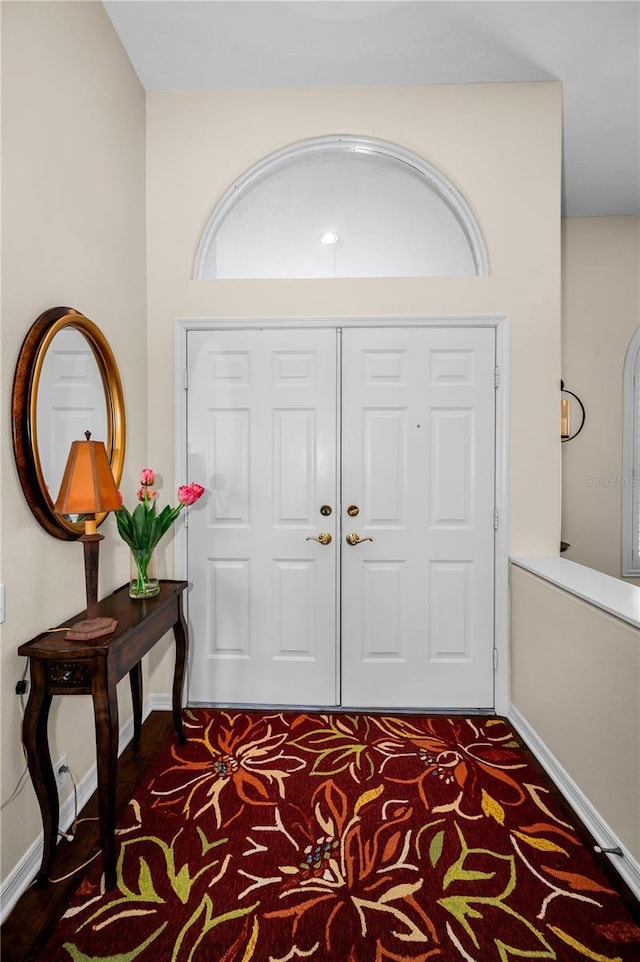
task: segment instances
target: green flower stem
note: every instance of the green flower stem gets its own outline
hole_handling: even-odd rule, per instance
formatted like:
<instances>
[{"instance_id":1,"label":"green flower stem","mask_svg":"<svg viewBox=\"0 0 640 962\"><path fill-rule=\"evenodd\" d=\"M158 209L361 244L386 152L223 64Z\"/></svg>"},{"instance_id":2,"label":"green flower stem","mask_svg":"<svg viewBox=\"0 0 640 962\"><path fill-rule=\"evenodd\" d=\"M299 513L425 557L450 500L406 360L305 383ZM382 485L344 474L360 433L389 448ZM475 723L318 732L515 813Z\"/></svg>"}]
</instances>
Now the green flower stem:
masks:
<instances>
[{"instance_id":1,"label":"green flower stem","mask_svg":"<svg viewBox=\"0 0 640 962\"><path fill-rule=\"evenodd\" d=\"M136 567L136 582L135 591L139 594L144 594L148 571L148 567L151 557L151 553L139 550L133 550L132 554Z\"/></svg>"}]
</instances>

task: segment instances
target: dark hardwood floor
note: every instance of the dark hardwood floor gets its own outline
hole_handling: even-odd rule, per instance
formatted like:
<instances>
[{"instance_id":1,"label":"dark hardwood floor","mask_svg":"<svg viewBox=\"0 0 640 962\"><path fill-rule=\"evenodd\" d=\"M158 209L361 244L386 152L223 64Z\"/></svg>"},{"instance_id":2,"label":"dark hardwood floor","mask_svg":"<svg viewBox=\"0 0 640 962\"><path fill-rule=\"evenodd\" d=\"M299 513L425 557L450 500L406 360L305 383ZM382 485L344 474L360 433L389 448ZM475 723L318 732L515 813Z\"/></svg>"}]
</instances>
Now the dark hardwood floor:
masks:
<instances>
[{"instance_id":1,"label":"dark hardwood floor","mask_svg":"<svg viewBox=\"0 0 640 962\"><path fill-rule=\"evenodd\" d=\"M37 887L33 885L26 890L1 928L0 957L3 962L30 962L38 956L92 863L94 858L101 858L97 816L97 794L93 795L80 815L78 828L73 841L60 840L50 877L64 881L46 883ZM152 712L143 724L140 745L136 750L130 744L119 758L117 793L117 816L123 811L149 766L166 740L173 732L171 712Z\"/></svg>"}]
</instances>

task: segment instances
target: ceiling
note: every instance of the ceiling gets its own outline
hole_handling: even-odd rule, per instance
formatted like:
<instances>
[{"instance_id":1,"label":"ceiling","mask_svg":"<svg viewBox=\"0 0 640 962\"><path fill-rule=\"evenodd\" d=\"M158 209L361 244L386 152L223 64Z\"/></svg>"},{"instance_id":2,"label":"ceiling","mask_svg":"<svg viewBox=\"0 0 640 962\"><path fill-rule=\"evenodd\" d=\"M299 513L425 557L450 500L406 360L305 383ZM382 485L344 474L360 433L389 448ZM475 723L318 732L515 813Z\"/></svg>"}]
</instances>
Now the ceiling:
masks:
<instances>
[{"instance_id":1,"label":"ceiling","mask_svg":"<svg viewBox=\"0 0 640 962\"><path fill-rule=\"evenodd\" d=\"M160 0L104 0L104 6L146 91L186 91L232 89L513 82L561 80L563 87L563 213L567 216L640 215L640 3L635 0L472 0L390 0Z\"/></svg>"}]
</instances>

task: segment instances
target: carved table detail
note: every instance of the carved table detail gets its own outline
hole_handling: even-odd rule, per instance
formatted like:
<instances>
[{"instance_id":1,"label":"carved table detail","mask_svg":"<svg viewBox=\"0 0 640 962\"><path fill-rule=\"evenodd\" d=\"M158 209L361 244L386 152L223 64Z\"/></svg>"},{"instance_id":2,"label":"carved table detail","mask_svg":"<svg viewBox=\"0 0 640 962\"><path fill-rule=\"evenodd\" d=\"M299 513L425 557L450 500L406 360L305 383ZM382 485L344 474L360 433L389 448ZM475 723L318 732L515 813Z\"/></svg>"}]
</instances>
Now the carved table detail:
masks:
<instances>
[{"instance_id":1,"label":"carved table detail","mask_svg":"<svg viewBox=\"0 0 640 962\"><path fill-rule=\"evenodd\" d=\"M49 683L54 686L69 687L90 687L91 683L91 673L90 666L84 662L64 661L59 663L53 662L47 664L47 674Z\"/></svg>"}]
</instances>

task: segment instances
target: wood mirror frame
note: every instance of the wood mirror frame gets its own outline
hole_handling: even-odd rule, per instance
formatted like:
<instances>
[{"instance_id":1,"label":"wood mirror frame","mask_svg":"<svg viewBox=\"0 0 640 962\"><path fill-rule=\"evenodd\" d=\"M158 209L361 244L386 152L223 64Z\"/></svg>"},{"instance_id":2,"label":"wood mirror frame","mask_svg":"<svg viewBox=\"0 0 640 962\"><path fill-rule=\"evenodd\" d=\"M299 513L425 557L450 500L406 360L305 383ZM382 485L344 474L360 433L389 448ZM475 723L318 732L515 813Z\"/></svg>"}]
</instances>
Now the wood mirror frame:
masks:
<instances>
[{"instance_id":1,"label":"wood mirror frame","mask_svg":"<svg viewBox=\"0 0 640 962\"><path fill-rule=\"evenodd\" d=\"M64 329L73 328L82 334L91 348L102 382L105 398L107 435L104 441L116 485L120 484L125 452L125 415L124 396L117 364L108 342L96 324L71 307L56 307L47 310L36 319L22 344L15 371L12 396L12 429L14 454L19 477L29 507L40 524L49 534L64 540L75 540L84 532L83 524L56 514L43 473L37 434L37 411L40 377L46 354L56 334ZM98 525L106 518L106 512L97 516Z\"/></svg>"}]
</instances>

